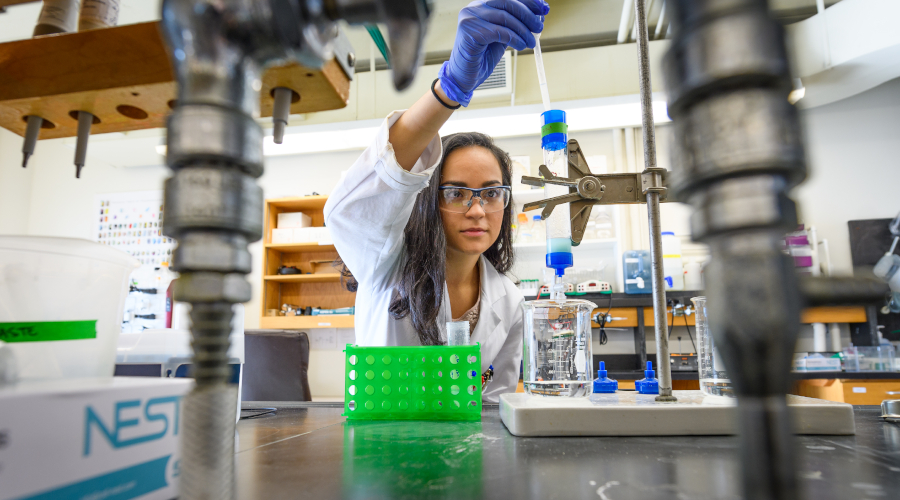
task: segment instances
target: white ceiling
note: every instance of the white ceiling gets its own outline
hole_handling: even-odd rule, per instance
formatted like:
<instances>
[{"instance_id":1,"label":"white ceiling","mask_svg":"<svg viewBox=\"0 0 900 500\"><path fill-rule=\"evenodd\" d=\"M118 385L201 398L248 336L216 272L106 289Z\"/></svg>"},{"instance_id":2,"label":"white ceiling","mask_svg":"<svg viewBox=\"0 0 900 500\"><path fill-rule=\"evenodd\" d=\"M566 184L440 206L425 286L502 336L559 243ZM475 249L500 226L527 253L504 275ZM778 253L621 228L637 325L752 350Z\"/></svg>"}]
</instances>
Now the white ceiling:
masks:
<instances>
[{"instance_id":1,"label":"white ceiling","mask_svg":"<svg viewBox=\"0 0 900 500\"><path fill-rule=\"evenodd\" d=\"M574 43L578 44L599 45L614 43L618 29L624 0L549 0L552 12L547 18L542 44L551 50L555 45L561 49ZM434 0L434 10L426 41L426 53L433 58L446 57L452 47L456 29L456 18L460 9L468 4L470 0ZM41 3L36 2L6 8L7 12L0 15L0 42L29 38L38 15ZM159 19L161 0L122 0L119 24L129 24ZM786 22L797 22L815 13L816 0L769 0L775 15ZM346 31L361 61L368 61L371 42L366 31L357 27L347 27ZM650 4L648 23L652 31L655 27L659 12L664 0L647 0ZM826 0L826 5L831 5L839 0Z\"/></svg>"}]
</instances>

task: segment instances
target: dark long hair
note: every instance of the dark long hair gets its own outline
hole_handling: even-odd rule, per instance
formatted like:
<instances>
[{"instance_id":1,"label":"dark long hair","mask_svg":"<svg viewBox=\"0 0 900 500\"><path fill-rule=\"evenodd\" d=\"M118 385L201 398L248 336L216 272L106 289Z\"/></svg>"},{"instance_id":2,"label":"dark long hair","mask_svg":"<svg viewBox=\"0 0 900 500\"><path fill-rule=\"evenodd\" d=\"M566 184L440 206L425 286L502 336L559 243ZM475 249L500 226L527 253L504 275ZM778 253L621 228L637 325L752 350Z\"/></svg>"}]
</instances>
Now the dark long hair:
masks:
<instances>
[{"instance_id":1,"label":"dark long hair","mask_svg":"<svg viewBox=\"0 0 900 500\"><path fill-rule=\"evenodd\" d=\"M446 267L446 240L442 225L438 198L443 168L448 157L455 150L470 147L480 147L492 152L500 167L503 185L511 186L511 161L508 154L495 145L490 137L480 133L471 132L450 135L442 138L443 156L427 187L418 194L411 216L404 230L405 244L405 257L397 290L389 308L390 315L397 320L410 316L422 345L441 345L440 332L436 322L442 304ZM504 212L499 237L483 254L499 273L504 274L512 268L514 259L512 243L512 212L514 204L512 199Z\"/></svg>"}]
</instances>

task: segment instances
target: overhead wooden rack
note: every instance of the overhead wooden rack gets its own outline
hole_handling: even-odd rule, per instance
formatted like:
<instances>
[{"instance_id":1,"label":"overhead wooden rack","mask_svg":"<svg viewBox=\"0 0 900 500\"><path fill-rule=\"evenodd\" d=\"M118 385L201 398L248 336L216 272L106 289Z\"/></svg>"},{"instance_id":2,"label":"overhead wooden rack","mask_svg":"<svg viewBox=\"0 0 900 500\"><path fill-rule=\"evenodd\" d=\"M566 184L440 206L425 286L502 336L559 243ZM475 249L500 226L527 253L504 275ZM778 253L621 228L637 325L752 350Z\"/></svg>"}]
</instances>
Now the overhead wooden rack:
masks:
<instances>
[{"instance_id":1,"label":"overhead wooden rack","mask_svg":"<svg viewBox=\"0 0 900 500\"><path fill-rule=\"evenodd\" d=\"M46 36L0 44L0 126L20 135L24 135L27 115L37 114L46 120L38 138L43 139L75 136L77 132L77 111L89 111L97 117L91 133L107 133L163 127L176 98L176 88L172 69L157 21L82 32ZM349 97L350 79L336 60L330 60L320 71L294 64L270 68L263 74L260 104L261 116L271 116L274 102L271 91L276 87L289 87L301 97L290 106L292 114L338 109L346 106Z\"/></svg>"},{"instance_id":2,"label":"overhead wooden rack","mask_svg":"<svg viewBox=\"0 0 900 500\"><path fill-rule=\"evenodd\" d=\"M0 0L0 9L10 6L27 3L32 3L38 0Z\"/></svg>"}]
</instances>

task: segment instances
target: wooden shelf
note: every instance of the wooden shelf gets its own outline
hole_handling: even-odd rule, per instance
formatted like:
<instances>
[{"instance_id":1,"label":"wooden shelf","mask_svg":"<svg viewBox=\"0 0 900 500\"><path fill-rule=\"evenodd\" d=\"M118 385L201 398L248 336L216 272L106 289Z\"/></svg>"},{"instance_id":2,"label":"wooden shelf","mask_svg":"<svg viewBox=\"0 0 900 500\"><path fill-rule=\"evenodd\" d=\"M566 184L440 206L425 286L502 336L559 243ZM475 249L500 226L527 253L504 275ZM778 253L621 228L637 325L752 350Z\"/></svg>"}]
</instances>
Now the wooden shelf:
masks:
<instances>
[{"instance_id":1,"label":"wooden shelf","mask_svg":"<svg viewBox=\"0 0 900 500\"><path fill-rule=\"evenodd\" d=\"M314 196L292 197L265 200L271 206L279 209L283 212L294 211L317 210L323 210L328 198L327 196L318 195Z\"/></svg>"},{"instance_id":2,"label":"wooden shelf","mask_svg":"<svg viewBox=\"0 0 900 500\"><path fill-rule=\"evenodd\" d=\"M303 283L317 283L340 282L341 275L336 273L332 274L315 274L293 275L270 275L264 276L264 281L286 282Z\"/></svg>"},{"instance_id":3,"label":"wooden shelf","mask_svg":"<svg viewBox=\"0 0 900 500\"><path fill-rule=\"evenodd\" d=\"M27 3L33 3L39 0L0 0L0 8Z\"/></svg>"},{"instance_id":4,"label":"wooden shelf","mask_svg":"<svg viewBox=\"0 0 900 500\"><path fill-rule=\"evenodd\" d=\"M356 294L345 289L341 282L341 276L336 269L323 269L321 264L330 262L339 257L333 244L321 245L314 243L272 244L271 239L272 229L276 227L278 214L288 212L302 212L309 216L313 227L324 227L324 208L327 196L308 196L265 200L263 269L260 329L353 328L353 316L266 316L270 309L281 309L285 303L300 308L309 307L327 309L333 309L354 306ZM308 274L296 275L277 275L280 266L293 266ZM309 274L318 270L320 274Z\"/></svg>"},{"instance_id":5,"label":"wooden shelf","mask_svg":"<svg viewBox=\"0 0 900 500\"><path fill-rule=\"evenodd\" d=\"M176 97L176 86L169 58L157 21L82 32L51 35L0 44L0 122L0 126L22 136L27 128L23 117L36 114L53 123L54 127L41 129L39 139L76 136L78 122L69 113L80 110L92 112L101 121L92 127L92 133L107 133L163 127ZM319 71L293 64L270 68L263 74L260 95L261 116L271 116L274 102L270 92L274 87L288 87L300 94L301 99L291 105L291 114L331 110L345 107L349 98L350 80L336 60L331 60ZM137 108L135 112L121 106Z\"/></svg>"},{"instance_id":6,"label":"wooden shelf","mask_svg":"<svg viewBox=\"0 0 900 500\"><path fill-rule=\"evenodd\" d=\"M260 329L301 329L324 328L354 328L354 315L335 315L333 316L264 316L260 318Z\"/></svg>"},{"instance_id":7,"label":"wooden shelf","mask_svg":"<svg viewBox=\"0 0 900 500\"><path fill-rule=\"evenodd\" d=\"M263 246L267 249L285 252L317 252L334 251L335 247L331 244L327 245L321 245L317 243L282 243L278 244L268 243Z\"/></svg>"}]
</instances>

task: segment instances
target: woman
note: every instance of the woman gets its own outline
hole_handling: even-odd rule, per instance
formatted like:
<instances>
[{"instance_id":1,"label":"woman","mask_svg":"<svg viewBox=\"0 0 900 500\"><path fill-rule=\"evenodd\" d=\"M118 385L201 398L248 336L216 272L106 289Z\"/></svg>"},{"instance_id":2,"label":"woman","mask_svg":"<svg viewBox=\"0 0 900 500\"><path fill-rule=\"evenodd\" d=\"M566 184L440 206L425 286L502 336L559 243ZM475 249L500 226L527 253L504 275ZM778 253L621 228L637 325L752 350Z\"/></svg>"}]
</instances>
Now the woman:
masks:
<instances>
[{"instance_id":1,"label":"woman","mask_svg":"<svg viewBox=\"0 0 900 500\"><path fill-rule=\"evenodd\" d=\"M510 168L509 156L481 133L458 134L441 139L437 132L457 107L468 104L473 92L490 74L508 46L518 50L535 47L534 33L539 33L549 8L543 0L476 0L461 11L454 48L430 90L408 110L389 114L372 144L341 180L325 206L325 218L337 250L358 283L356 303L356 338L358 345L441 345L446 343L445 323L460 320L470 321L471 344L481 343L483 372L493 365L495 375L482 394L487 401L498 401L500 393L515 392L522 354L522 294L504 274L512 266Z\"/></svg>"}]
</instances>

